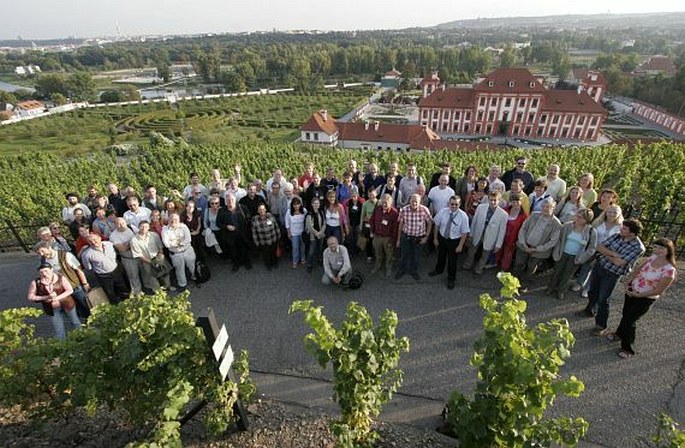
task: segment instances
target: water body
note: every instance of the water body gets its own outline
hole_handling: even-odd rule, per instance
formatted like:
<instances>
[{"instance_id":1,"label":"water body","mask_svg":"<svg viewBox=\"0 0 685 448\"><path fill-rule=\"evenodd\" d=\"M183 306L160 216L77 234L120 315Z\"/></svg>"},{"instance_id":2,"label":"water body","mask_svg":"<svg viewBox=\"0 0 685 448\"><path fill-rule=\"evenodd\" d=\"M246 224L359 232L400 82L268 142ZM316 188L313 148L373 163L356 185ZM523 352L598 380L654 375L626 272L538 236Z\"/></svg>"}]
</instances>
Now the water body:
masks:
<instances>
[{"instance_id":1,"label":"water body","mask_svg":"<svg viewBox=\"0 0 685 448\"><path fill-rule=\"evenodd\" d=\"M0 90L12 93L18 90L23 90L31 92L35 92L35 89L18 85L12 84L2 81L0 81Z\"/></svg>"}]
</instances>

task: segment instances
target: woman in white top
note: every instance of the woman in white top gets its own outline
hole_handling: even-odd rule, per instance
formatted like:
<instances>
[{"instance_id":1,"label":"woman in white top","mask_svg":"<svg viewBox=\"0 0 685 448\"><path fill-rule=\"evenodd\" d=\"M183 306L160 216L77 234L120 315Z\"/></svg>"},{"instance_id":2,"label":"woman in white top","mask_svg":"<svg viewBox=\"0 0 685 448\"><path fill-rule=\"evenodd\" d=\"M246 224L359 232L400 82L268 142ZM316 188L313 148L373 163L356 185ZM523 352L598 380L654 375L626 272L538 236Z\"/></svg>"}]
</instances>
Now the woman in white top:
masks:
<instances>
[{"instance_id":1,"label":"woman in white top","mask_svg":"<svg viewBox=\"0 0 685 448\"><path fill-rule=\"evenodd\" d=\"M331 236L336 236L340 242L345 241L345 237L348 232L347 229L347 224L346 213L343 206L337 201L337 196L335 190L329 190L326 195L326 199L324 208L324 212L326 223L326 239Z\"/></svg>"},{"instance_id":2,"label":"woman in white top","mask_svg":"<svg viewBox=\"0 0 685 448\"><path fill-rule=\"evenodd\" d=\"M653 255L648 258L625 277L626 291L621 322L615 333L610 334L606 337L612 341L621 341L621 349L617 354L623 358L631 358L635 353L633 346L635 339L636 323L660 297L673 282L676 278L675 257L675 248L672 240L661 238L652 243Z\"/></svg>"},{"instance_id":3,"label":"woman in white top","mask_svg":"<svg viewBox=\"0 0 685 448\"><path fill-rule=\"evenodd\" d=\"M555 210L555 214L559 219L562 224L574 220L578 210L585 207L582 198L582 191L580 186L572 186L558 204Z\"/></svg>"},{"instance_id":4,"label":"woman in white top","mask_svg":"<svg viewBox=\"0 0 685 448\"><path fill-rule=\"evenodd\" d=\"M292 249L292 268L297 268L299 264L306 265L305 252L305 246L302 238L303 236L305 225L306 211L303 206L302 201L299 197L294 196L291 201L290 207L285 216L285 226L287 231L288 237L291 241Z\"/></svg>"},{"instance_id":5,"label":"woman in white top","mask_svg":"<svg viewBox=\"0 0 685 448\"><path fill-rule=\"evenodd\" d=\"M617 205L610 205L602 214L604 215L601 220L592 222L597 234L597 245L602 244L610 237L620 232L623 220L622 209ZM587 294L589 290L589 285L588 281L596 259L593 258L582 265L578 273L577 280L577 284L572 287L573 292L582 290L581 296L587 299Z\"/></svg>"}]
</instances>

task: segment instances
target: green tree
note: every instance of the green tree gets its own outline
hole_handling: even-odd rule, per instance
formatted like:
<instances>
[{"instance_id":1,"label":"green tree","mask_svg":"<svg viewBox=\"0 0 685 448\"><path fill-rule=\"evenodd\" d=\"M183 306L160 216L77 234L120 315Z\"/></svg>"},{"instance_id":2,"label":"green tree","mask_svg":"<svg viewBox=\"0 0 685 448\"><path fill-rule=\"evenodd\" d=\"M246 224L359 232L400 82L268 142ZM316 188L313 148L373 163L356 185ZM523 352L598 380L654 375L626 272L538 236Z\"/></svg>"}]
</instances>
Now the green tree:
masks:
<instances>
[{"instance_id":1,"label":"green tree","mask_svg":"<svg viewBox=\"0 0 685 448\"><path fill-rule=\"evenodd\" d=\"M0 90L0 103L3 103L16 104L17 100L17 97L12 93Z\"/></svg>"},{"instance_id":2,"label":"green tree","mask_svg":"<svg viewBox=\"0 0 685 448\"><path fill-rule=\"evenodd\" d=\"M512 46L507 46L504 50L500 57L500 67L504 68L511 67L515 64L516 60L516 53Z\"/></svg>"},{"instance_id":3,"label":"green tree","mask_svg":"<svg viewBox=\"0 0 685 448\"><path fill-rule=\"evenodd\" d=\"M65 96L60 93L54 93L51 95L51 99L57 106L66 104L67 100Z\"/></svg>"},{"instance_id":4,"label":"green tree","mask_svg":"<svg viewBox=\"0 0 685 448\"><path fill-rule=\"evenodd\" d=\"M243 92L247 91L247 87L243 79L239 74L232 70L222 70L220 77L220 82L225 85L228 92Z\"/></svg>"},{"instance_id":5,"label":"green tree","mask_svg":"<svg viewBox=\"0 0 685 448\"><path fill-rule=\"evenodd\" d=\"M70 75L67 82L67 86L72 99L78 101L89 101L93 99L95 94L95 83L90 73L85 71L78 71Z\"/></svg>"},{"instance_id":6,"label":"green tree","mask_svg":"<svg viewBox=\"0 0 685 448\"><path fill-rule=\"evenodd\" d=\"M108 90L103 92L100 96L100 101L104 103L112 103L121 102L125 101L125 97L123 92L115 90Z\"/></svg>"},{"instance_id":7,"label":"green tree","mask_svg":"<svg viewBox=\"0 0 685 448\"><path fill-rule=\"evenodd\" d=\"M44 74L37 77L35 86L37 97L46 99L50 98L53 94L58 93L68 97L68 85L66 77L62 74L58 73L53 73L49 74Z\"/></svg>"}]
</instances>

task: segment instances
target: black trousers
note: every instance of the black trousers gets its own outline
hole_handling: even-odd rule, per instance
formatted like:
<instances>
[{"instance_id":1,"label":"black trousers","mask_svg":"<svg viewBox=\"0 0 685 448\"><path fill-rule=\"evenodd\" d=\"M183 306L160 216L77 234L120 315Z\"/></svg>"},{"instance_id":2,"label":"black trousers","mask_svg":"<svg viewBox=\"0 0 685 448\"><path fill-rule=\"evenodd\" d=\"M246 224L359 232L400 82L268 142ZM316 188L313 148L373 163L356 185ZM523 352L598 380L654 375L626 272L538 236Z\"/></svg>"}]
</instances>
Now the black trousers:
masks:
<instances>
[{"instance_id":1,"label":"black trousers","mask_svg":"<svg viewBox=\"0 0 685 448\"><path fill-rule=\"evenodd\" d=\"M456 278L456 274L458 258L458 254L456 253L456 249L461 239L447 239L438 233L438 254L437 263L435 269L436 272L443 272L445 268L445 264L447 264L448 282L454 282Z\"/></svg>"},{"instance_id":2,"label":"black trousers","mask_svg":"<svg viewBox=\"0 0 685 448\"><path fill-rule=\"evenodd\" d=\"M621 345L622 349L632 354L635 354L633 347L636 335L636 323L650 308L656 299L646 298L637 298L626 295L623 308L622 317L616 333L621 339Z\"/></svg>"},{"instance_id":3,"label":"black trousers","mask_svg":"<svg viewBox=\"0 0 685 448\"><path fill-rule=\"evenodd\" d=\"M130 289L124 276L124 272L120 264L114 271L106 274L95 274L99 284L102 287L111 303L116 304L127 298L130 293Z\"/></svg>"},{"instance_id":4,"label":"black trousers","mask_svg":"<svg viewBox=\"0 0 685 448\"><path fill-rule=\"evenodd\" d=\"M247 242L242 235L236 234L232 235L228 234L224 234L224 243L233 261L234 266L250 266L251 264L249 252L250 248Z\"/></svg>"}]
</instances>

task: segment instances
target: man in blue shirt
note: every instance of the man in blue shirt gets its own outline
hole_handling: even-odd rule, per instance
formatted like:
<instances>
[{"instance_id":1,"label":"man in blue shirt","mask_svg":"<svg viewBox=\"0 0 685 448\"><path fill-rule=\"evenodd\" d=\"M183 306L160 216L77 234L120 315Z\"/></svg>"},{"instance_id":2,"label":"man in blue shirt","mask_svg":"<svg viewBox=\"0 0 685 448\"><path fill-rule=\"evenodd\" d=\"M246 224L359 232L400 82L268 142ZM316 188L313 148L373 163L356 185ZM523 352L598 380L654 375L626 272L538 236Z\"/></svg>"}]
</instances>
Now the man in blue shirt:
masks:
<instances>
[{"instance_id":1,"label":"man in blue shirt","mask_svg":"<svg viewBox=\"0 0 685 448\"><path fill-rule=\"evenodd\" d=\"M645 247L639 238L642 227L641 223L635 219L629 219L624 221L619 234L614 235L598 246L597 251L599 255L590 277L590 287L588 293L589 300L587 306L579 314L589 317L595 317L596 329L596 334L603 337L610 332L607 328L611 296L615 286L620 277L630 272L637 260L645 251Z\"/></svg>"}]
</instances>

